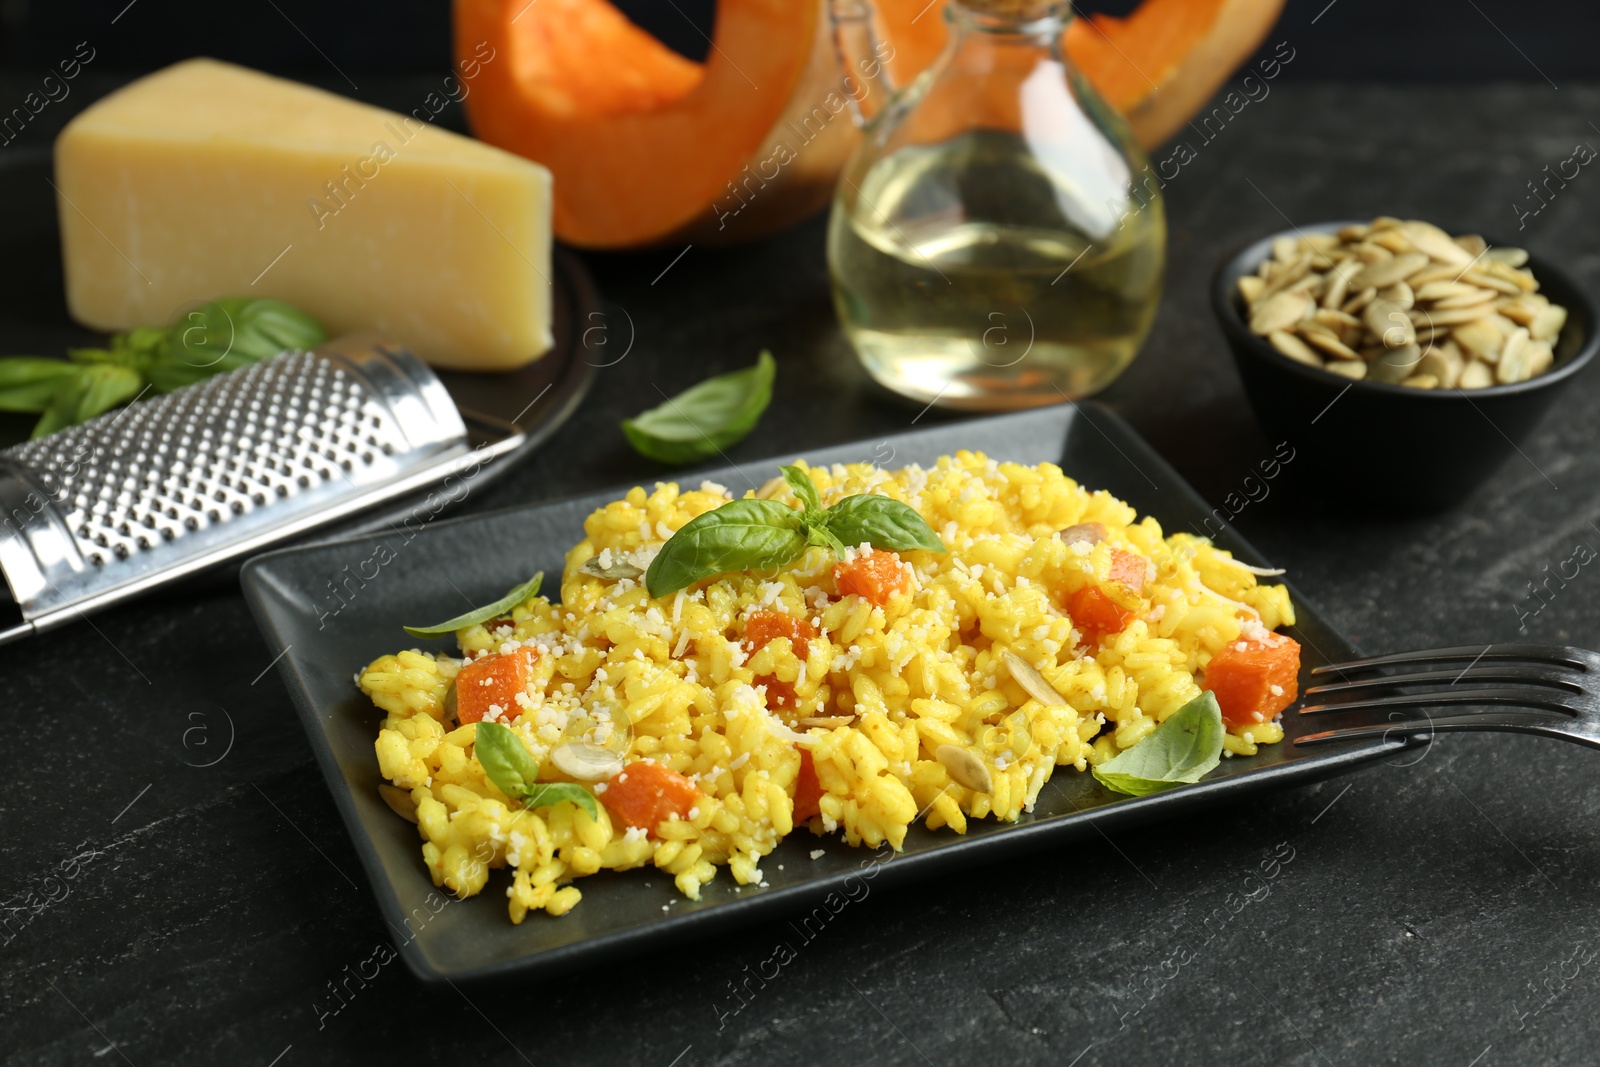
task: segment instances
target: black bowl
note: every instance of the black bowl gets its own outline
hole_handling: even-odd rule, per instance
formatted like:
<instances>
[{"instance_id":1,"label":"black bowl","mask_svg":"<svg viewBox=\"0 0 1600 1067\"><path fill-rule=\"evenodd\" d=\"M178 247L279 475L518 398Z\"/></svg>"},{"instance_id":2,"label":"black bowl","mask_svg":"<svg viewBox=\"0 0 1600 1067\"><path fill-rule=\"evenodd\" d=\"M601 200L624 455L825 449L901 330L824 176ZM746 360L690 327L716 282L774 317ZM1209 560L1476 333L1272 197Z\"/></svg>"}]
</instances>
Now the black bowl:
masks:
<instances>
[{"instance_id":1,"label":"black bowl","mask_svg":"<svg viewBox=\"0 0 1600 1067\"><path fill-rule=\"evenodd\" d=\"M1267 432L1295 450L1296 483L1335 495L1341 502L1374 504L1415 512L1436 511L1462 499L1516 451L1527 434L1600 348L1600 308L1569 274L1531 253L1527 266L1538 280L1542 294L1568 309L1568 320L1554 347L1555 362L1548 372L1523 382L1471 390L1424 390L1347 378L1291 360L1249 331L1236 282L1270 256L1276 236L1337 231L1351 222L1328 222L1268 236L1252 243L1225 260L1212 279L1212 303L1256 415Z\"/></svg>"}]
</instances>

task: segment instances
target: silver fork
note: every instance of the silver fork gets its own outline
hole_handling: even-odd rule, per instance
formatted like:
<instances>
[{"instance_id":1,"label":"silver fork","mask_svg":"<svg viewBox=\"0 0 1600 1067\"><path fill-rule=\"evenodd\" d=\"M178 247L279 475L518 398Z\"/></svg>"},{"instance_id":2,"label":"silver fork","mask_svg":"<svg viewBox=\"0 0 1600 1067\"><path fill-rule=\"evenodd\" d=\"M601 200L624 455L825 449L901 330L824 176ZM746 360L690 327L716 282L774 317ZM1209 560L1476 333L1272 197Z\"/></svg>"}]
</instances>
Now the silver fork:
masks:
<instances>
[{"instance_id":1,"label":"silver fork","mask_svg":"<svg viewBox=\"0 0 1600 1067\"><path fill-rule=\"evenodd\" d=\"M1424 650L1367 658L1314 668L1315 675L1337 674L1345 680L1309 687L1303 695L1314 702L1300 709L1300 715L1353 715L1351 724L1297 738L1297 746L1378 737L1395 737L1463 730L1503 731L1550 736L1600 749L1600 653L1572 647L1525 644L1492 644ZM1432 708L1467 706L1475 709L1438 715ZM1466 663L1465 668L1440 668L1441 664Z\"/></svg>"}]
</instances>

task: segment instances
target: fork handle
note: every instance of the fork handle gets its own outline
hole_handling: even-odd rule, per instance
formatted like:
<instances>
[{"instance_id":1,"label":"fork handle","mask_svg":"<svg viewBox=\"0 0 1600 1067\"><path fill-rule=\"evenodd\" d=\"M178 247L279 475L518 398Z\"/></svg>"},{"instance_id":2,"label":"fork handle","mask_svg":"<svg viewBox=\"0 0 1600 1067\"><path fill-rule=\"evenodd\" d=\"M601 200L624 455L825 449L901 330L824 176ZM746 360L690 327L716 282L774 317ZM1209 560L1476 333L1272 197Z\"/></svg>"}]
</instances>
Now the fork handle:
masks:
<instances>
[{"instance_id":1,"label":"fork handle","mask_svg":"<svg viewBox=\"0 0 1600 1067\"><path fill-rule=\"evenodd\" d=\"M1546 713L1531 712L1525 713L1506 712L1502 713L1440 716L1359 727L1341 728L1298 737L1294 742L1297 746L1391 737L1398 738L1446 732L1477 731L1523 733L1560 739L1600 749L1600 729L1576 720L1554 720Z\"/></svg>"}]
</instances>

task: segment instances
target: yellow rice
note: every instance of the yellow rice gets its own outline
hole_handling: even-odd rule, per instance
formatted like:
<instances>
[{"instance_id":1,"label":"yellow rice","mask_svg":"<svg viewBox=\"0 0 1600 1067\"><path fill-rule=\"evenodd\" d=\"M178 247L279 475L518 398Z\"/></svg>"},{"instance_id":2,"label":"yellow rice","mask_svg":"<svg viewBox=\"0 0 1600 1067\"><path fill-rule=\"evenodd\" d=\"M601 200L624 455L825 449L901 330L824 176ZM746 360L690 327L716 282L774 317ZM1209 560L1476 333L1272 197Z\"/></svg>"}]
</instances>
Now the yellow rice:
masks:
<instances>
[{"instance_id":1,"label":"yellow rice","mask_svg":"<svg viewBox=\"0 0 1600 1067\"><path fill-rule=\"evenodd\" d=\"M662 823L655 837L614 824L602 803L598 822L569 802L525 811L487 780L471 749L477 727L445 721L445 697L462 659L411 651L380 657L359 675L359 686L385 714L375 745L382 775L411 798L431 877L463 898L483 890L492 869L511 867L509 916L518 923L531 908L564 915L582 896L574 880L607 868L659 867L692 900L724 865L739 885L762 883L761 859L794 829L792 797L801 760L792 727L803 717L854 716L849 724L803 731L825 793L815 833L841 832L848 843L900 847L912 821L962 834L972 818L1018 819L1058 765L1082 772L1134 744L1200 691L1194 676L1224 644L1294 623L1286 588L1265 584L1203 538L1172 534L1106 492L1088 492L1050 463L1030 468L963 452L892 473L866 464L810 469L825 506L854 493L877 492L909 503L940 533L949 553L907 552L911 585L882 608L853 595L835 599L831 554L818 548L777 573L730 573L654 601L638 581L609 582L578 570L592 555L653 550L690 519L731 499L720 486L637 488L587 518L583 539L568 553L559 604L535 597L513 611L513 630L472 627L457 634L464 657L528 642L540 650L525 697L507 715L536 760L574 737L626 747L626 759L653 759L690 778L703 794L687 820ZM1113 547L1149 560L1141 610L1125 630L1088 649L1060 606L1066 594L1107 574ZM780 636L747 658L740 641L745 615L775 609L811 621L819 636L797 648ZM992 773L993 791L983 795L954 782L932 753L946 743L974 750ZM1047 708L1015 682L999 658L1005 648L1034 665L1069 704ZM1225 751L1245 755L1283 738L1280 724L1230 728ZM799 707L769 711L754 679L769 674L794 686ZM1067 545L1056 532L1081 522L1099 522L1109 535L1101 544ZM787 487L775 479L760 494L796 505Z\"/></svg>"}]
</instances>

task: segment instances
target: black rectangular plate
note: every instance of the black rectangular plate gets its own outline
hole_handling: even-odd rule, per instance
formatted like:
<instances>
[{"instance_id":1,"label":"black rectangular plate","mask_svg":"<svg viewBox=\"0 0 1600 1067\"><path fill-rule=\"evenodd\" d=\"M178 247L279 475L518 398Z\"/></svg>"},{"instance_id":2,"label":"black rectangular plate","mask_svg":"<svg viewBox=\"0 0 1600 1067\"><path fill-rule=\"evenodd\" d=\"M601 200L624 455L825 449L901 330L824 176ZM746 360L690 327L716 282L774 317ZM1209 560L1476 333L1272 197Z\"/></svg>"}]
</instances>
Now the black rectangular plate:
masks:
<instances>
[{"instance_id":1,"label":"black rectangular plate","mask_svg":"<svg viewBox=\"0 0 1600 1067\"><path fill-rule=\"evenodd\" d=\"M695 903L681 898L663 871L606 872L582 879L583 903L559 920L535 912L517 927L506 916L505 873L496 872L481 895L443 907L422 862L417 832L382 802L373 745L380 714L353 686L352 675L379 655L417 644L401 631L400 621L451 614L463 595L485 603L538 569L557 575L589 512L624 493L623 489L433 524L417 533L369 534L266 554L245 565L242 578L248 600L274 653L330 788L406 962L424 980L546 972L801 909L868 871L879 886L1043 845L1092 828L1191 814L1193 809L1254 790L1324 778L1395 749L1397 740L1296 748L1291 739L1309 731L1292 713L1285 720L1288 738L1253 757L1228 759L1202 782L1139 798L1110 794L1089 775L1061 768L1017 824L973 819L965 836L913 826L900 853L880 863L868 850L847 847L839 837L795 832L761 865L769 887L735 889L731 877L719 876ZM1087 488L1108 490L1173 531L1199 532L1212 509L1128 425L1104 407L1085 404L966 422L802 454L811 463L874 462L893 468L966 449L1021 463L1055 462ZM1304 647L1302 671L1353 656L1356 651L1292 589L1298 622L1291 632ZM1214 540L1249 563L1268 564L1229 527ZM742 488L744 475L732 468L684 479L697 486L702 477ZM746 467L762 479L789 455Z\"/></svg>"}]
</instances>

